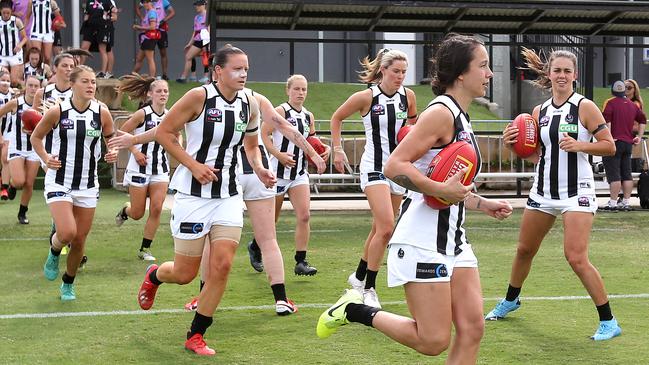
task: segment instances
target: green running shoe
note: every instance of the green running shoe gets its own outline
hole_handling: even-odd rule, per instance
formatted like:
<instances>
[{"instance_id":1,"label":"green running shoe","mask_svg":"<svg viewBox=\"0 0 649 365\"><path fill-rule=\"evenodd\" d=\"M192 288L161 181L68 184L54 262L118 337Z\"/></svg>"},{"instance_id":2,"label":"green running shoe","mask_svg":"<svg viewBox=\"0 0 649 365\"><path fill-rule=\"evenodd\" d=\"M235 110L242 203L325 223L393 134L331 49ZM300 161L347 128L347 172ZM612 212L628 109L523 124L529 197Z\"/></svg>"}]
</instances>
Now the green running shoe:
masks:
<instances>
[{"instance_id":1,"label":"green running shoe","mask_svg":"<svg viewBox=\"0 0 649 365\"><path fill-rule=\"evenodd\" d=\"M363 304L363 300L361 294L357 291L353 289L348 290L346 289L344 294L334 305L330 307L320 315L317 325L316 331L318 338L327 338L336 331L338 327L345 325L349 323L346 318L346 314L345 310L347 305L351 303Z\"/></svg>"}]
</instances>

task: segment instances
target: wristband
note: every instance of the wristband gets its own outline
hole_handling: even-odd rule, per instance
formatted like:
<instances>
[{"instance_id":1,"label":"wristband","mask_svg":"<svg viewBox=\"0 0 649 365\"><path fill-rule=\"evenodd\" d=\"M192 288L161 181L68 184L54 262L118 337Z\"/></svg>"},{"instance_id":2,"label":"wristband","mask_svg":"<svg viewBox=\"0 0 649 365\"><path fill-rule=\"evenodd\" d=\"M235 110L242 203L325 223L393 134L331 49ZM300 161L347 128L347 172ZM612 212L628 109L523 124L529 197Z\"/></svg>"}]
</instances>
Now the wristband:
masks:
<instances>
[{"instance_id":1,"label":"wristband","mask_svg":"<svg viewBox=\"0 0 649 365\"><path fill-rule=\"evenodd\" d=\"M333 148L334 152L343 152L344 154L344 150L342 146L334 146Z\"/></svg>"}]
</instances>

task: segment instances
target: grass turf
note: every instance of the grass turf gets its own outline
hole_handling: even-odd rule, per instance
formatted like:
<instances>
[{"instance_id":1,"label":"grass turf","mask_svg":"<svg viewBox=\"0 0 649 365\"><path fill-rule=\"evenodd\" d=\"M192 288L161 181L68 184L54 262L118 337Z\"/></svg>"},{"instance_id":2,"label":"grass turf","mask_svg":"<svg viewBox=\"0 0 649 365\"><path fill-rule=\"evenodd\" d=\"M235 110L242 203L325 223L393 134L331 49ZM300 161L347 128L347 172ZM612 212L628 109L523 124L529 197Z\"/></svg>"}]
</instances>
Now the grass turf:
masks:
<instances>
[{"instance_id":1,"label":"grass turf","mask_svg":"<svg viewBox=\"0 0 649 365\"><path fill-rule=\"evenodd\" d=\"M198 283L182 286L166 284L161 287L153 309L173 309L179 312L142 315L111 315L88 317L14 319L0 318L0 363L16 364L131 363L177 364L181 363L264 364L348 364L443 363L445 355L431 359L393 342L375 330L355 324L342 328L328 340L319 340L315 334L316 320L325 306L334 302L346 286L346 278L355 269L362 244L370 228L369 213L313 213L311 222L312 230L308 260L320 270L316 277L297 277L292 274L294 217L290 213L283 216L278 227L278 237L285 261L287 293L300 307L299 312L287 318L274 315L272 295L264 274L255 273L249 265L245 244L240 245L222 303L205 340L218 351L215 359L203 359L184 352L182 344L193 314L181 312L182 307L198 290ZM139 310L135 297L147 264L135 258L144 222L128 221L119 229L114 226L114 216L128 196L106 189L101 195L92 230L88 238L88 266L76 279L77 301L63 304L58 298L60 279L50 282L43 278L42 266L46 256L50 219L40 191L36 191L29 211L30 225L21 227L16 223L17 201L0 203L0 240L4 278L0 286L0 314L73 312ZM597 314L589 299L523 300L523 306L504 321L487 323L479 358L479 364L554 364L558 363L617 364L643 363L649 354L646 342L649 325L646 310L649 298L612 298L612 308L623 329L623 335L611 341L596 343L587 339L597 327ZM589 256L601 272L610 295L647 293L649 251L646 246L648 212L597 214ZM486 313L505 292L521 216L518 210L510 220L501 222L473 213L468 214L467 230L479 260ZM523 297L585 296L586 292L565 261L562 248L562 229L559 221L544 242L522 293ZM387 310L407 315L402 288L386 288L384 265L377 280L379 295ZM165 211L152 249L159 262L172 259L173 251L168 225L169 211ZM242 243L252 238L247 220Z\"/></svg>"}]
</instances>

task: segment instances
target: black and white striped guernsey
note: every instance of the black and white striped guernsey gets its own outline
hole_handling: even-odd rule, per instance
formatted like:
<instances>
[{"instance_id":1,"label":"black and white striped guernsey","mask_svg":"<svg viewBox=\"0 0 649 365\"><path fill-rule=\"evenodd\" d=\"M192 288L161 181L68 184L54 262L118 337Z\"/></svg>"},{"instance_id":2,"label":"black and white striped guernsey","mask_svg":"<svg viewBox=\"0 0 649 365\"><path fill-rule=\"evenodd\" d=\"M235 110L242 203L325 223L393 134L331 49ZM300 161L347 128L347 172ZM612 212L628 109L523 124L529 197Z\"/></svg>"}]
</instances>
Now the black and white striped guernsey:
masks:
<instances>
[{"instance_id":1,"label":"black and white striped guernsey","mask_svg":"<svg viewBox=\"0 0 649 365\"><path fill-rule=\"evenodd\" d=\"M442 210L432 209L425 202L422 193L411 192L401 205L401 213L390 243L401 244L407 244L434 251L446 255L457 255L462 252L462 246L468 242L463 224L465 220L465 207L463 202ZM448 95L440 95L430 102L427 108L440 103L450 110L454 118L454 136L451 142L464 141L472 145L475 149L478 157L477 168L479 173L481 161L478 145L470 123L469 117L452 97ZM419 171L425 174L429 164L432 160L445 146L439 146L428 151L418 160L414 164Z\"/></svg>"},{"instance_id":2,"label":"black and white striped guernsey","mask_svg":"<svg viewBox=\"0 0 649 365\"><path fill-rule=\"evenodd\" d=\"M17 98L17 111L13 117L13 125L10 136L10 140L13 148L18 151L32 151L32 146L30 140L30 136L22 131L22 113L26 110L32 107L32 105L27 103L25 99L24 95Z\"/></svg>"},{"instance_id":3,"label":"black and white striped guernsey","mask_svg":"<svg viewBox=\"0 0 649 365\"><path fill-rule=\"evenodd\" d=\"M44 70L43 63L40 64L36 67L32 66L31 63L27 62L24 66L24 73L25 77L29 76L31 75L40 77L44 77Z\"/></svg>"},{"instance_id":4,"label":"black and white striped guernsey","mask_svg":"<svg viewBox=\"0 0 649 365\"><path fill-rule=\"evenodd\" d=\"M31 34L47 34L51 32L52 10L52 4L51 0L32 0L32 23Z\"/></svg>"},{"instance_id":5,"label":"black and white striped guernsey","mask_svg":"<svg viewBox=\"0 0 649 365\"><path fill-rule=\"evenodd\" d=\"M9 20L5 21L0 18L0 56L6 57L10 57L16 54L14 50L16 46L20 41L20 33L17 25L15 16L11 16Z\"/></svg>"},{"instance_id":6,"label":"black and white striped guernsey","mask_svg":"<svg viewBox=\"0 0 649 365\"><path fill-rule=\"evenodd\" d=\"M91 100L88 108L83 111L77 110L72 104L71 100L66 100L59 105L61 116L59 121L53 130L54 141L52 155L57 155L62 165L58 170L51 169L47 170L45 182L58 184L72 190L82 190L99 187L97 173L97 164L101 156L101 148L102 128L100 111L101 107L97 101Z\"/></svg>"},{"instance_id":7,"label":"black and white striped guernsey","mask_svg":"<svg viewBox=\"0 0 649 365\"><path fill-rule=\"evenodd\" d=\"M70 88L62 91L57 88L55 83L46 85L43 91L43 101L56 102L56 101L61 102L70 100L72 96L72 89ZM53 132L51 132L46 135L45 142L45 148L46 152L51 153L52 149L53 137Z\"/></svg>"},{"instance_id":8,"label":"black and white striped guernsey","mask_svg":"<svg viewBox=\"0 0 649 365\"><path fill-rule=\"evenodd\" d=\"M170 171L165 150L158 142L153 141L148 143L136 145L135 146L141 153L147 156L147 166L140 166L135 159L131 153L127 167L127 170L149 175L166 174ZM155 112L151 106L148 105L141 109L144 111L144 119L134 130L134 135L138 135L143 133L158 126L167 112L166 108L163 113L159 115Z\"/></svg>"},{"instance_id":9,"label":"black and white striped guernsey","mask_svg":"<svg viewBox=\"0 0 649 365\"><path fill-rule=\"evenodd\" d=\"M281 134L279 130L275 129L272 135L273 145L281 152L288 152L293 154L293 159L296 163L295 167L291 168L286 167L280 163L278 159L273 156L270 159L272 170L278 178L293 180L298 176L302 175L307 172L306 168L307 164L305 153L286 137ZM294 108L287 102L280 105L284 111L284 118L292 125L306 138L311 134L310 126L311 120L311 115L305 107L299 111Z\"/></svg>"},{"instance_id":10,"label":"black and white striped guernsey","mask_svg":"<svg viewBox=\"0 0 649 365\"><path fill-rule=\"evenodd\" d=\"M581 101L585 99L581 94L573 93L566 102L559 106L555 105L551 98L541 105L539 116L539 139L541 148L539 161L536 166L536 173L531 192L547 198L556 200L570 198L578 195L594 193L594 180L591 166L588 160L588 154L581 152L567 152L559 149L559 142L565 132L577 141L590 142L592 134L583 126L579 117L579 106Z\"/></svg>"},{"instance_id":11,"label":"black and white striped guernsey","mask_svg":"<svg viewBox=\"0 0 649 365\"><path fill-rule=\"evenodd\" d=\"M407 94L405 89L402 85L394 95L386 95L377 84L370 88L372 91L372 100L370 108L366 115L362 117L364 123L366 142L364 152L361 159L360 172L364 173L376 171L381 172L390 155L397 145L396 137L400 128L404 126L407 120L408 106Z\"/></svg>"},{"instance_id":12,"label":"black and white striped guernsey","mask_svg":"<svg viewBox=\"0 0 649 365\"><path fill-rule=\"evenodd\" d=\"M236 177L237 159L237 150L242 143L245 134L258 134L258 126L256 121L250 120L250 103L247 95L243 90L239 91L231 101L222 96L216 84L202 85L206 94L202 110L197 118L185 124L186 144L186 152L199 163L218 169L216 181L203 185L193 177L191 172L186 166L180 165L174 173L169 187L181 193L204 198L226 198L239 194Z\"/></svg>"},{"instance_id":13,"label":"black and white striped guernsey","mask_svg":"<svg viewBox=\"0 0 649 365\"><path fill-rule=\"evenodd\" d=\"M11 122L12 118L10 114L9 113L2 117L1 123L1 127L0 125L2 135L5 136L11 131ZM8 93L4 93L0 92L0 106L1 106L9 102L13 97L13 93L10 91L6 92Z\"/></svg>"}]
</instances>

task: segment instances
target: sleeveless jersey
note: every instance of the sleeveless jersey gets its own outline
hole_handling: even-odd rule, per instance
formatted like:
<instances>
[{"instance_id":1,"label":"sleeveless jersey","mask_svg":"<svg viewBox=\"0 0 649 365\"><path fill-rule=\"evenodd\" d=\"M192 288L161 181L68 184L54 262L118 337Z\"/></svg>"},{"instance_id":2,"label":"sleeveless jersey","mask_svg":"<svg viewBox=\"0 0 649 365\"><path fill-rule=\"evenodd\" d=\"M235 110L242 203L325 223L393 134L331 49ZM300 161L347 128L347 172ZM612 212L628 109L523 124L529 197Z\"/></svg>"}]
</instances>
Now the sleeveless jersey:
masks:
<instances>
[{"instance_id":1,"label":"sleeveless jersey","mask_svg":"<svg viewBox=\"0 0 649 365\"><path fill-rule=\"evenodd\" d=\"M1 127L1 133L4 135L9 132L11 131L11 124L12 118L10 114L8 114L1 118L1 123L0 129ZM0 92L0 106L1 106L9 102L13 97L13 95L11 91L9 91L5 94Z\"/></svg>"},{"instance_id":2,"label":"sleeveless jersey","mask_svg":"<svg viewBox=\"0 0 649 365\"><path fill-rule=\"evenodd\" d=\"M377 84L371 87L373 95L371 106L367 114L362 117L365 129L366 141L364 152L362 156L360 167L360 172L365 173L375 171L382 172L383 167L390 155L397 145L396 137L400 128L405 125L407 119L408 103L405 89L402 85L394 95L389 96L384 93Z\"/></svg>"},{"instance_id":3,"label":"sleeveless jersey","mask_svg":"<svg viewBox=\"0 0 649 365\"><path fill-rule=\"evenodd\" d=\"M170 188L182 193L203 198L226 198L239 194L236 177L237 159L237 150L243 141L244 135L249 133L253 134L258 133L258 124L250 120L250 106L247 94L241 89L231 101L224 98L215 83L202 86L205 90L206 94L201 113L197 118L185 124L186 144L186 152L199 163L219 169L216 173L217 180L204 185L194 178L188 168L181 164L175 171L171 182Z\"/></svg>"},{"instance_id":4,"label":"sleeveless jersey","mask_svg":"<svg viewBox=\"0 0 649 365\"><path fill-rule=\"evenodd\" d=\"M298 176L302 175L307 172L306 166L307 162L306 157L303 151L287 138L282 135L278 130L274 130L272 136L274 146L281 152L288 152L294 155L293 159L296 163L295 168L288 168L279 163L279 160L273 156L270 157L271 168L278 178L293 180ZM306 138L311 134L310 128L311 116L307 109L303 107L301 111L298 111L287 102L280 105L284 111L284 118L296 128Z\"/></svg>"},{"instance_id":5,"label":"sleeveless jersey","mask_svg":"<svg viewBox=\"0 0 649 365\"><path fill-rule=\"evenodd\" d=\"M254 171L248 160L247 155L245 149L243 145L241 145L238 151L238 157L239 165L236 173L247 175L254 174ZM260 152L263 167L267 169L269 168L269 158L262 140L261 137L261 133L257 133L258 140L258 144ZM248 94L254 97L254 91L248 88L245 88L244 91Z\"/></svg>"},{"instance_id":6,"label":"sleeveless jersey","mask_svg":"<svg viewBox=\"0 0 649 365\"><path fill-rule=\"evenodd\" d=\"M63 91L59 90L56 86L56 84L47 84L44 89L42 101L47 101L58 101L57 100L61 102L70 100L72 96L72 90L73 89L69 88ZM53 131L51 131L46 135L45 144L45 148L46 152L51 153L52 149L53 137Z\"/></svg>"},{"instance_id":7,"label":"sleeveless jersey","mask_svg":"<svg viewBox=\"0 0 649 365\"><path fill-rule=\"evenodd\" d=\"M24 73L25 77L31 75L38 76L42 79L44 75L44 69L42 63L36 67L32 66L28 61L24 66Z\"/></svg>"},{"instance_id":8,"label":"sleeveless jersey","mask_svg":"<svg viewBox=\"0 0 649 365\"><path fill-rule=\"evenodd\" d=\"M47 34L53 31L51 29L52 13L53 15L51 0L32 0L32 23L31 34Z\"/></svg>"},{"instance_id":9,"label":"sleeveless jersey","mask_svg":"<svg viewBox=\"0 0 649 365\"><path fill-rule=\"evenodd\" d=\"M32 151L32 146L30 140L30 136L22 131L22 122L21 118L24 111L32 107L32 105L27 103L24 96L17 97L17 111L13 117L13 126L11 129L10 140L13 148L18 151Z\"/></svg>"},{"instance_id":10,"label":"sleeveless jersey","mask_svg":"<svg viewBox=\"0 0 649 365\"><path fill-rule=\"evenodd\" d=\"M20 41L20 35L19 30L16 24L16 16L11 16L9 20L5 21L0 18L0 56L10 57L15 55L14 49Z\"/></svg>"},{"instance_id":11,"label":"sleeveless jersey","mask_svg":"<svg viewBox=\"0 0 649 365\"><path fill-rule=\"evenodd\" d=\"M100 112L101 108L97 101L91 100L89 107L83 111L78 111L72 104L71 100L66 100L59 105L61 116L59 121L53 130L54 140L52 154L58 156L62 166L58 170L48 169L46 175L46 183L55 183L72 190L83 190L93 188L99 188L97 172L97 164L101 156L101 148L102 128Z\"/></svg>"},{"instance_id":12,"label":"sleeveless jersey","mask_svg":"<svg viewBox=\"0 0 649 365\"><path fill-rule=\"evenodd\" d=\"M147 166L141 166L139 165L131 153L127 167L127 170L144 174L152 175L161 174L166 174L170 171L165 150L159 143L153 141L145 144L139 144L135 146L142 153L147 156ZM144 119L134 130L134 135L139 135L159 125L167 111L166 109L160 116L155 112L149 104L143 108L145 114Z\"/></svg>"},{"instance_id":13,"label":"sleeveless jersey","mask_svg":"<svg viewBox=\"0 0 649 365\"><path fill-rule=\"evenodd\" d=\"M412 191L402 204L400 216L393 234L390 243L407 244L429 250L433 250L445 255L457 255L462 252L462 245L469 243L463 225L465 218L465 212L464 201L443 210L432 209L425 203L423 194ZM481 162L479 148L468 116L450 95L439 95L427 107L438 104L442 104L450 110L454 118L454 137L450 143L463 140L472 145L475 149L478 157L477 168L479 173ZM425 175L429 164L444 146L433 148L427 152L413 164Z\"/></svg>"},{"instance_id":14,"label":"sleeveless jersey","mask_svg":"<svg viewBox=\"0 0 649 365\"><path fill-rule=\"evenodd\" d=\"M594 194L594 180L591 166L588 160L588 154L580 152L567 152L559 149L559 142L565 132L577 141L590 142L592 134L583 126L579 118L579 104L585 98L581 94L574 93L561 107L553 104L552 97L541 105L539 117L539 139L541 146L541 152L539 162L537 163L535 179L531 191L544 197L557 200L564 199L584 194Z\"/></svg>"}]
</instances>

